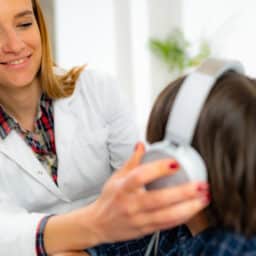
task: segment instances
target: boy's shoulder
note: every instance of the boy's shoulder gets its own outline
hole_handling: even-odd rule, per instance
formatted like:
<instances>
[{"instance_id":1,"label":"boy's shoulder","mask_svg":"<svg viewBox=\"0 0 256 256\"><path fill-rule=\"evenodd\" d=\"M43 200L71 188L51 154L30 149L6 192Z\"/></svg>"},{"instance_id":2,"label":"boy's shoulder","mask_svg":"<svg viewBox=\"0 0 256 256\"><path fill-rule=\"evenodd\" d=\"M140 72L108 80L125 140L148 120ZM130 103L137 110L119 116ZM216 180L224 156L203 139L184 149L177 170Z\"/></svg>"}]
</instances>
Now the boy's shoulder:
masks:
<instances>
[{"instance_id":1,"label":"boy's shoulder","mask_svg":"<svg viewBox=\"0 0 256 256\"><path fill-rule=\"evenodd\" d=\"M208 228L193 237L190 232L186 226L182 225L175 229L169 230L162 233L160 239L159 245L159 249L161 252L161 256L187 255L192 256L212 256L221 255L225 256L250 255L256 255L256 235L248 239L241 234L236 233L226 229L216 228Z\"/></svg>"}]
</instances>

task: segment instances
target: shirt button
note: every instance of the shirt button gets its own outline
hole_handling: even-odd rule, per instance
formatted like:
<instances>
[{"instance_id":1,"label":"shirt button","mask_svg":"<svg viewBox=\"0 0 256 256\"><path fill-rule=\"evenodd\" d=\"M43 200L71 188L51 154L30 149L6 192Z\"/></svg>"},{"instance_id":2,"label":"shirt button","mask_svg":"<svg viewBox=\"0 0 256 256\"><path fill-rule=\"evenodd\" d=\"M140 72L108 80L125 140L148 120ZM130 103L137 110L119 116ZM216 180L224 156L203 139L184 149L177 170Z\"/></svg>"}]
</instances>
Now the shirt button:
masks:
<instances>
[{"instance_id":1,"label":"shirt button","mask_svg":"<svg viewBox=\"0 0 256 256\"><path fill-rule=\"evenodd\" d=\"M186 236L181 236L180 239L180 241L184 242L186 240Z\"/></svg>"}]
</instances>

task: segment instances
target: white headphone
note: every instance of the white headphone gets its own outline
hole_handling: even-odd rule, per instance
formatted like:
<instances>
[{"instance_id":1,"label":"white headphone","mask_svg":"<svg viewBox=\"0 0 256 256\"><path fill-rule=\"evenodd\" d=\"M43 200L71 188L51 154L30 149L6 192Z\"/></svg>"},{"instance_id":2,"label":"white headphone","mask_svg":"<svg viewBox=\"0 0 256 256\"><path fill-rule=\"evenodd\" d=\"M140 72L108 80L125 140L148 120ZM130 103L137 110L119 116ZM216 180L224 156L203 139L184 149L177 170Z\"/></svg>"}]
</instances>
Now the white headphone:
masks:
<instances>
[{"instance_id":1,"label":"white headphone","mask_svg":"<svg viewBox=\"0 0 256 256\"><path fill-rule=\"evenodd\" d=\"M212 88L217 80L225 73L231 70L243 74L244 70L243 66L237 61L231 61L209 58L194 72L187 77L182 84L174 101L172 109L169 115L164 138L161 142L153 143L149 148L143 158L142 162L148 162L160 159L169 158L175 159L179 163L180 167L179 171L174 174L164 178L159 179L147 185L147 189L153 189L176 185L191 181L207 181L207 173L205 163L200 155L191 145L197 122L204 104Z\"/></svg>"}]
</instances>

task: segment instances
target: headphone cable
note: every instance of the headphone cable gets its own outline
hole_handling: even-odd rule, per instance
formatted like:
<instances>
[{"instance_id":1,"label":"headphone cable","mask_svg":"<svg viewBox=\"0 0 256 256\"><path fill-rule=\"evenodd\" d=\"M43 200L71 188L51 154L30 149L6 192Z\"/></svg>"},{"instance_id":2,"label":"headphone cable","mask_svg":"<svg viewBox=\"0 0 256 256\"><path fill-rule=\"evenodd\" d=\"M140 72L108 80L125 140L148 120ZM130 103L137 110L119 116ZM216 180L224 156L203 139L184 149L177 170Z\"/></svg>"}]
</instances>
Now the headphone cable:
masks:
<instances>
[{"instance_id":1,"label":"headphone cable","mask_svg":"<svg viewBox=\"0 0 256 256\"><path fill-rule=\"evenodd\" d=\"M146 252L144 256L150 256L150 255L152 251L154 246L154 256L157 256L159 244L160 232L160 231L156 232L152 235L152 236L147 248Z\"/></svg>"}]
</instances>

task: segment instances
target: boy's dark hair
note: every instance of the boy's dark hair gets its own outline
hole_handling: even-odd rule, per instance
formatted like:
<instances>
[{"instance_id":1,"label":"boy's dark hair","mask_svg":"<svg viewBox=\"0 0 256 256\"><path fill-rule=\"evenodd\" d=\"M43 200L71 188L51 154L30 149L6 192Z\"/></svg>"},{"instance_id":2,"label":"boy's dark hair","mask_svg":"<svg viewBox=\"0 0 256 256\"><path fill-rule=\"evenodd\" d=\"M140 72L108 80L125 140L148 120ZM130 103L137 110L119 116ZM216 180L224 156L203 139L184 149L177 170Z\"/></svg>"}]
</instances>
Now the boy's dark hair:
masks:
<instances>
[{"instance_id":1,"label":"boy's dark hair","mask_svg":"<svg viewBox=\"0 0 256 256\"><path fill-rule=\"evenodd\" d=\"M193 139L192 146L200 153L206 164L212 199L209 208L210 223L214 225L231 229L249 236L256 232L256 122L256 81L245 76L234 72L226 72L216 83L207 99L200 116ZM169 113L178 90L184 80L184 76L168 85L159 96L155 103L150 116L147 129L147 140L151 143L159 141L163 139Z\"/></svg>"}]
</instances>

